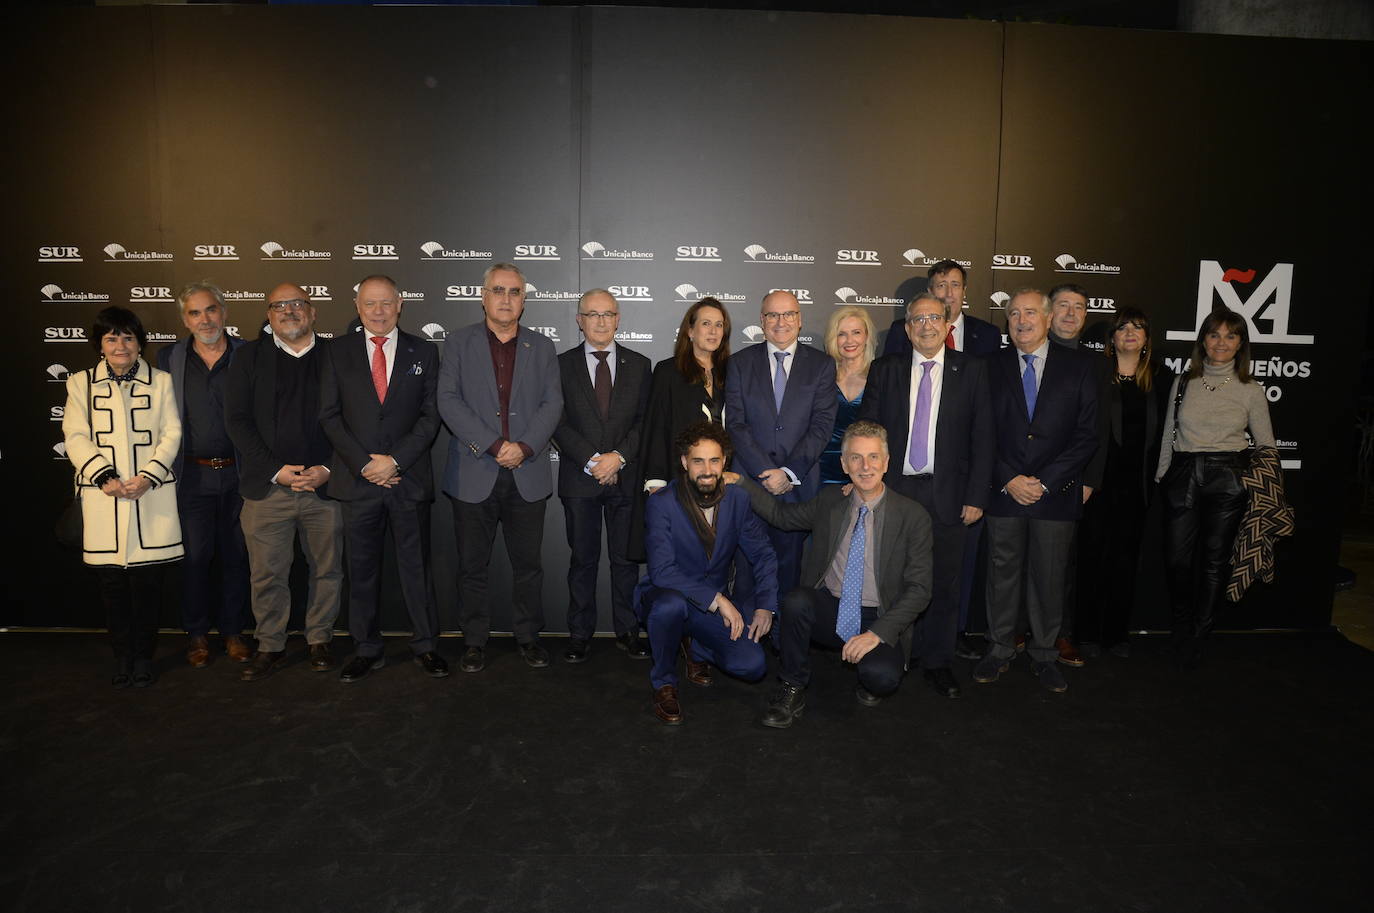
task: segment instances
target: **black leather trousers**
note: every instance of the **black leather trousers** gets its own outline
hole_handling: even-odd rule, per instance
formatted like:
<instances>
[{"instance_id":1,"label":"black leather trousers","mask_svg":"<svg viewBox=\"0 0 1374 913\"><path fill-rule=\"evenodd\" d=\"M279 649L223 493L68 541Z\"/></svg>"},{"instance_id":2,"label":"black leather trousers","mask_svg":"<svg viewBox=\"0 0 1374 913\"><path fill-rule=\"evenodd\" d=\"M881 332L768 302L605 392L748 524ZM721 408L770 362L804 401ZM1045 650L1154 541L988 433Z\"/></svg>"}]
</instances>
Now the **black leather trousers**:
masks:
<instances>
[{"instance_id":1,"label":"black leather trousers","mask_svg":"<svg viewBox=\"0 0 1374 913\"><path fill-rule=\"evenodd\" d=\"M1230 574L1232 552L1237 531L1248 505L1248 495L1239 478L1248 463L1249 451L1233 453L1174 453L1162 487L1166 517L1165 548L1175 644L1194 639L1199 642L1211 632Z\"/></svg>"}]
</instances>

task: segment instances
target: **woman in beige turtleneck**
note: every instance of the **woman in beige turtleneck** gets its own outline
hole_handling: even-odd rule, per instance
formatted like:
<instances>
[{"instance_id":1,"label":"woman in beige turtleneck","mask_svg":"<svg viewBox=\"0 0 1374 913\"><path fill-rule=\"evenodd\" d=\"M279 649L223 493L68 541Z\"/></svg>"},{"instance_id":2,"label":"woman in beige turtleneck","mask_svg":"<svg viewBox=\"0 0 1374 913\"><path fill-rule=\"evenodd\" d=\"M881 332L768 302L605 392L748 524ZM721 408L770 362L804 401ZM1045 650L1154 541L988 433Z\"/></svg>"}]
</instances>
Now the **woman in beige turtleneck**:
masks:
<instances>
[{"instance_id":1,"label":"woman in beige turtleneck","mask_svg":"<svg viewBox=\"0 0 1374 913\"><path fill-rule=\"evenodd\" d=\"M1189 370L1175 381L1165 419L1163 440L1156 480L1161 480L1166 516L1165 549L1172 607L1175 662L1183 668L1195 668L1201 660L1203 644L1215 621L1216 612L1229 574L1233 544L1249 500L1239 477L1249 463L1250 447L1275 447L1264 389L1250 374L1250 349L1245 319L1228 309L1209 314L1198 331Z\"/></svg>"}]
</instances>

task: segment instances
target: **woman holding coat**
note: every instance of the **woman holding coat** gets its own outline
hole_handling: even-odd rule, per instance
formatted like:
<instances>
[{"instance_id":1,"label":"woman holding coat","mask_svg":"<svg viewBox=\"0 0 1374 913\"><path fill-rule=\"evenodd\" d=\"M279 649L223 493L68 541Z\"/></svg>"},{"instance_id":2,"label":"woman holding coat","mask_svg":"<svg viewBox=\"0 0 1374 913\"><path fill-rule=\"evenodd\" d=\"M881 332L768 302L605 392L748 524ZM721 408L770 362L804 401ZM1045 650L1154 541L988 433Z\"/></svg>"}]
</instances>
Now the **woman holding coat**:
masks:
<instances>
[{"instance_id":1,"label":"woman holding coat","mask_svg":"<svg viewBox=\"0 0 1374 913\"><path fill-rule=\"evenodd\" d=\"M146 687L155 681L152 659L166 563L180 559L183 553L172 464L181 442L181 429L169 374L152 367L141 355L148 338L139 318L127 309L110 306L97 314L89 338L100 357L94 367L69 375L63 425L66 453L75 470L74 482L82 509L83 562L95 571L115 660L114 687Z\"/></svg>"}]
</instances>

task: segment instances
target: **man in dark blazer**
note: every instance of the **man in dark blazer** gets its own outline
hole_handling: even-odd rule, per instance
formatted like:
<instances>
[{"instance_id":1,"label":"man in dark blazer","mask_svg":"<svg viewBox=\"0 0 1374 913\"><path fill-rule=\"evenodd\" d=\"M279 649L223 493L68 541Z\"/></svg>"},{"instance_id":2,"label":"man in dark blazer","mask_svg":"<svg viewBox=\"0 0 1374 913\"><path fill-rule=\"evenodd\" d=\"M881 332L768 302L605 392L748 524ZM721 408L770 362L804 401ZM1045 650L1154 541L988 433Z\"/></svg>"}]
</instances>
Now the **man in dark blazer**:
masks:
<instances>
[{"instance_id":1,"label":"man in dark blazer","mask_svg":"<svg viewBox=\"0 0 1374 913\"><path fill-rule=\"evenodd\" d=\"M845 494L843 486L829 485L816 497L798 504L780 502L744 476L731 477L749 492L753 509L775 526L812 532L802 567L801 585L783 596L780 624L781 682L760 722L774 728L787 728L805 709L804 691L810 679L809 649L812 641L840 648L843 660L857 665L857 699L866 706L874 706L898 688L910 650L910 628L930 600L932 577L931 519L923 507L892 490L884 481L889 461L887 433L880 425L860 418L849 426L842 441L842 463L852 482L852 492Z\"/></svg>"},{"instance_id":2,"label":"man in dark blazer","mask_svg":"<svg viewBox=\"0 0 1374 913\"><path fill-rule=\"evenodd\" d=\"M485 270L481 303L486 319L453 332L445 342L438 391L439 413L451 432L443 488L452 501L459 554L459 606L466 647L459 666L465 673L483 670L490 627L490 609L487 586L491 548L500 525L512 569L512 625L522 659L532 668L546 668L550 658L538 638L543 626L541 553L546 504L554 489L548 447L563 411L562 388L554 346L546 337L519 325L524 306L525 280L517 265L496 262Z\"/></svg>"},{"instance_id":3,"label":"man in dark blazer","mask_svg":"<svg viewBox=\"0 0 1374 913\"><path fill-rule=\"evenodd\" d=\"M994 325L963 312L963 301L966 288L966 276L964 268L954 260L940 260L929 268L927 291L945 304L947 316L950 322L946 332L946 347L975 356L988 355L1002 347L1001 334ZM882 354L910 355L913 348L905 329L905 315L893 321L885 340Z\"/></svg>"},{"instance_id":4,"label":"man in dark blazer","mask_svg":"<svg viewBox=\"0 0 1374 913\"><path fill-rule=\"evenodd\" d=\"M802 322L799 304L793 293L780 289L763 297L760 317L766 341L742 350L730 358L725 391L725 420L735 447L734 470L757 481L770 494L793 504L813 497L820 489L819 457L831 437L837 407L834 360L823 351L798 342ZM769 537L777 553L779 590L784 593L796 586L805 533L769 528ZM753 580L746 562L736 572L736 595L747 600Z\"/></svg>"},{"instance_id":5,"label":"man in dark blazer","mask_svg":"<svg viewBox=\"0 0 1374 913\"><path fill-rule=\"evenodd\" d=\"M209 630L214 625L223 637L227 655L237 662L248 662L252 651L241 633L249 618L248 558L240 523L241 504L234 448L224 425L225 390L234 353L244 342L226 332L227 309L222 290L208 282L192 282L178 293L179 314L190 335L159 351L158 366L171 374L174 394L183 431L181 446L172 469L177 481L177 502L184 546L182 620L190 639L185 657L194 669L210 664ZM214 558L219 557L220 579L213 578Z\"/></svg>"},{"instance_id":6,"label":"man in dark blazer","mask_svg":"<svg viewBox=\"0 0 1374 913\"><path fill-rule=\"evenodd\" d=\"M329 483L329 495L342 500L349 576L349 627L357 650L339 676L345 683L360 680L385 663L379 621L379 583L386 528L392 531L399 580L413 630L410 646L416 663L431 677L446 677L449 667L437 651L438 623L430 569L430 504L434 495L430 449L440 426L435 397L439 359L429 343L398 328L402 304L399 288L390 277L376 275L365 278L358 286L356 304L362 331L337 340L326 349L321 381L321 422L334 450Z\"/></svg>"},{"instance_id":7,"label":"man in dark blazer","mask_svg":"<svg viewBox=\"0 0 1374 913\"><path fill-rule=\"evenodd\" d=\"M257 651L240 676L245 681L261 680L271 674L285 654L286 635L291 609L290 578L298 534L309 570L309 597L304 624L310 669L327 672L335 665L329 648L340 607L343 548L341 502L325 497L332 449L320 421L320 378L325 340L312 333L316 312L304 290L292 284L281 284L267 295L267 316L270 329L240 349L231 367L226 399L226 425L238 455L239 486L244 499L241 521L249 553Z\"/></svg>"},{"instance_id":8,"label":"man in dark blazer","mask_svg":"<svg viewBox=\"0 0 1374 913\"><path fill-rule=\"evenodd\" d=\"M925 680L943 697L959 697L960 689L951 669L959 620L961 576L968 528L981 518L986 507L993 460L993 431L986 361L946 347L948 324L944 302L925 292L909 303L905 330L913 347L913 354L884 356L871 365L858 416L884 426L895 455L886 468L887 487L923 505L933 521L933 580L930 607L916 624L912 661L921 663Z\"/></svg>"},{"instance_id":9,"label":"man in dark blazer","mask_svg":"<svg viewBox=\"0 0 1374 913\"><path fill-rule=\"evenodd\" d=\"M1014 637L1023 593L1032 633L1028 648L1038 680L1049 690L1062 693L1067 686L1056 664L1066 578L1076 523L1083 506L1083 473L1097 446L1098 374L1089 357L1048 341L1050 302L1038 289L1019 289L1008 302L1007 317L1012 346L987 361L996 440L996 457L987 512L989 651L974 669L974 681L995 682L1015 654Z\"/></svg>"},{"instance_id":10,"label":"man in dark blazer","mask_svg":"<svg viewBox=\"0 0 1374 913\"><path fill-rule=\"evenodd\" d=\"M596 589L604 517L611 572L612 622L618 645L634 658L649 659L648 651L640 638L632 601L638 574L638 564L629 559L630 517L641 474L638 463L641 433L649 394L651 364L646 357L615 342L619 302L605 289L594 289L580 296L576 318L585 341L558 356L564 408L553 439L560 453L558 493L563 503L568 544L570 549L568 629L570 637L563 659L571 663L585 662L597 622Z\"/></svg>"},{"instance_id":11,"label":"man in dark blazer","mask_svg":"<svg viewBox=\"0 0 1374 913\"><path fill-rule=\"evenodd\" d=\"M635 591L635 605L647 631L654 661L650 674L655 715L670 726L682 722L676 671L678 652L685 652L688 680L708 686L707 663L745 681L758 681L767 669L760 640L772 628L777 601L776 561L762 522L750 507L748 495L741 488L724 485L723 476L731 454L731 440L723 428L709 421L690 425L675 440L682 472L676 479L647 498L645 540L648 574ZM738 552L752 567L756 583L749 603L728 597L725 592L731 566Z\"/></svg>"}]
</instances>

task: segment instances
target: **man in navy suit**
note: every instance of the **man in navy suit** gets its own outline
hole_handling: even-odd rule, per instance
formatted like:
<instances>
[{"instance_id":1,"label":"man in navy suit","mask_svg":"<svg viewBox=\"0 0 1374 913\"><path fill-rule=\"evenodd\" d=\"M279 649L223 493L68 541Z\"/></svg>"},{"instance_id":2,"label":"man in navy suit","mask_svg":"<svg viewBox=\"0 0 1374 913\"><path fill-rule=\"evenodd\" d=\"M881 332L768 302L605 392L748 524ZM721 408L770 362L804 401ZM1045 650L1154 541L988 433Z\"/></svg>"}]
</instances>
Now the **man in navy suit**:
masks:
<instances>
[{"instance_id":1,"label":"man in navy suit","mask_svg":"<svg viewBox=\"0 0 1374 913\"><path fill-rule=\"evenodd\" d=\"M990 354L1001 348L1001 335L995 326L963 312L962 308L966 287L966 272L957 261L946 259L937 262L929 268L928 292L944 303L949 323L946 332L946 344L948 348L976 356ZM905 331L905 315L894 320L887 334L882 354L911 355L912 345Z\"/></svg>"},{"instance_id":2,"label":"man in navy suit","mask_svg":"<svg viewBox=\"0 0 1374 913\"><path fill-rule=\"evenodd\" d=\"M1083 473L1097 446L1098 373L1090 357L1049 342L1050 300L1040 290L1020 289L1008 301L1007 316L1012 346L987 361L996 440L996 457L987 517L989 539L987 587L989 626L987 654L974 669L974 681L995 682L1015 655L1014 638L1023 593L1032 633L1028 648L1038 680L1049 690L1062 693L1067 686L1056 664L1068 569L1076 522L1083 507Z\"/></svg>"},{"instance_id":3,"label":"man in navy suit","mask_svg":"<svg viewBox=\"0 0 1374 913\"><path fill-rule=\"evenodd\" d=\"M763 678L767 665L759 641L772 627L777 601L776 562L762 522L750 507L749 496L741 487L724 485L723 476L732 445L723 427L704 421L686 428L674 442L684 473L646 499L645 535L648 575L636 589L635 602L648 633L653 659L650 675L655 716L670 725L682 722L676 667L679 651L687 651L688 677L693 678L693 666L711 663L729 674L752 682ZM751 605L727 597L725 590L731 564L739 551L753 568L755 582L751 618L744 620Z\"/></svg>"},{"instance_id":4,"label":"man in navy suit","mask_svg":"<svg viewBox=\"0 0 1374 913\"><path fill-rule=\"evenodd\" d=\"M429 343L397 328L402 305L399 288L391 278L374 274L359 283L356 303L362 331L342 338L325 349L321 375L321 423L334 451L329 474L329 495L342 501L349 581L349 627L357 652L340 673L342 682L358 681L385 663L379 621L379 586L385 531L389 527L393 535L398 576L413 629L410 645L416 664L436 679L448 675L447 663L437 652L438 623L430 570L430 504L434 495L430 449L440 425L435 398L439 357Z\"/></svg>"},{"instance_id":5,"label":"man in navy suit","mask_svg":"<svg viewBox=\"0 0 1374 913\"><path fill-rule=\"evenodd\" d=\"M961 692L951 670L960 609L960 582L968 527L980 520L987 505L992 469L994 432L988 391L986 362L945 346L949 326L944 301L926 292L909 303L906 332L913 346L913 355L885 355L871 366L858 416L882 424L897 458L888 462L885 482L891 489L921 504L931 516L933 527L933 585L930 607L916 624L912 661L921 663L925 680L942 696L956 698Z\"/></svg>"},{"instance_id":6,"label":"man in navy suit","mask_svg":"<svg viewBox=\"0 0 1374 913\"><path fill-rule=\"evenodd\" d=\"M649 653L640 637L631 599L639 576L637 564L628 557L632 507L641 476L639 465L640 433L648 402L651 366L648 358L615 342L619 313L617 300L605 289L593 289L580 296L576 318L585 341L558 356L565 405L553 439L560 452L558 491L563 503L570 554L567 663L585 662L597 622L596 595L601 538L605 527L610 561L612 622L618 646L634 659L649 659Z\"/></svg>"},{"instance_id":7,"label":"man in navy suit","mask_svg":"<svg viewBox=\"0 0 1374 913\"><path fill-rule=\"evenodd\" d=\"M795 504L815 496L821 487L818 460L832 434L837 405L834 361L824 351L798 343L802 312L793 293L779 289L764 296L760 315L766 342L745 348L730 359L726 383L725 418L735 449L735 470L757 481L769 494ZM777 586L783 593L797 586L806 531L785 531L770 526L767 532L778 557ZM736 596L748 600L753 576L743 561L736 571Z\"/></svg>"}]
</instances>

